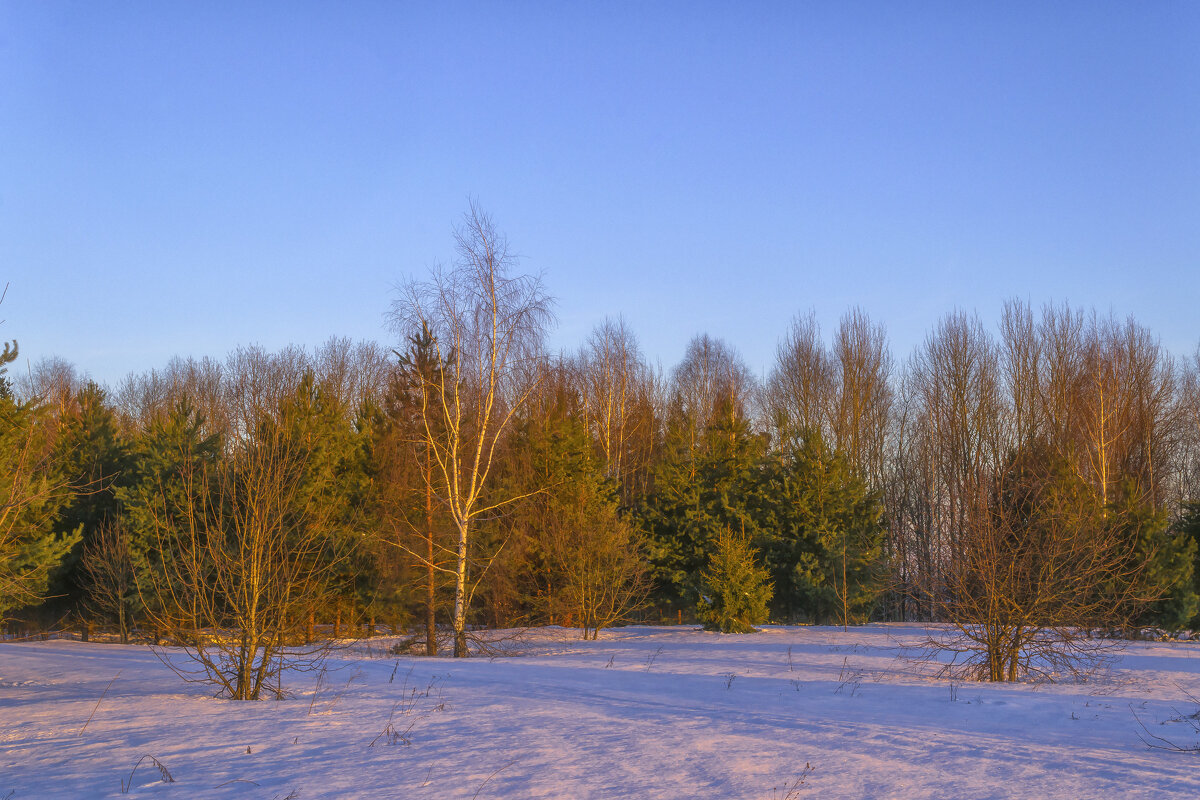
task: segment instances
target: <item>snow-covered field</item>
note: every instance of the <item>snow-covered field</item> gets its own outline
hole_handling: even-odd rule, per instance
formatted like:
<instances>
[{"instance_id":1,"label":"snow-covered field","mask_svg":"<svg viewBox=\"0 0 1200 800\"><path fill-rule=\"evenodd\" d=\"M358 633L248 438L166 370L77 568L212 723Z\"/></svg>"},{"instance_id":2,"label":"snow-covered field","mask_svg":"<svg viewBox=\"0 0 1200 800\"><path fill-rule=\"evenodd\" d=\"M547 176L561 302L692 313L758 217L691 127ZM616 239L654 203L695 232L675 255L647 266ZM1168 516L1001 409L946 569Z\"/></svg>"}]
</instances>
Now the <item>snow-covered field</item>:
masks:
<instances>
[{"instance_id":1,"label":"snow-covered field","mask_svg":"<svg viewBox=\"0 0 1200 800\"><path fill-rule=\"evenodd\" d=\"M130 796L169 798L695 798L1188 798L1200 797L1200 756L1147 748L1138 718L1155 734L1190 745L1197 740L1183 716L1197 710L1187 695L1200 697L1200 643L1137 643L1129 646L1111 672L1089 684L1024 685L949 684L906 656L925 634L919 626L876 625L855 629L773 627L749 636L720 636L685 627L634 627L603 633L599 642L581 642L562 629L538 629L513 646L520 655L464 660L386 657L386 639L352 646L335 654L314 698L318 674L294 675L290 699L241 704L214 698L200 685L182 683L144 647L58 641L0 645L0 799L87 798ZM148 757L129 775L142 755L154 756L175 780L169 784ZM789 795L808 763L813 769Z\"/></svg>"}]
</instances>

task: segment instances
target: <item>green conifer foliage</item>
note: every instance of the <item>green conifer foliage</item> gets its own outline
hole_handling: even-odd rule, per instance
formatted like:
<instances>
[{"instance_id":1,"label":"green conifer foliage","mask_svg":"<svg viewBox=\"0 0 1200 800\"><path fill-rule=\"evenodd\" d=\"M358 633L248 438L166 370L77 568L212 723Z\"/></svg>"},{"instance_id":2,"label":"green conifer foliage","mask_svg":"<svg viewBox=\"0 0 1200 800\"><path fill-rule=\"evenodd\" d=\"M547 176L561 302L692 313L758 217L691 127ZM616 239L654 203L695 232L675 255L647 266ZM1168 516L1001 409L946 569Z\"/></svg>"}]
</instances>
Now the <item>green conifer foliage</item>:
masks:
<instances>
[{"instance_id":1,"label":"green conifer foliage","mask_svg":"<svg viewBox=\"0 0 1200 800\"><path fill-rule=\"evenodd\" d=\"M120 513L116 495L122 483L129 480L129 460L126 444L119 433L115 412L108 404L105 391L92 381L75 395L75 406L59 420L60 431L55 444L56 457L73 491L55 523L55 529L60 535L81 530L82 541L64 561L62 581L55 591L78 601L89 582L80 561L84 548L93 547L103 526L116 523Z\"/></svg>"},{"instance_id":2,"label":"green conifer foliage","mask_svg":"<svg viewBox=\"0 0 1200 800\"><path fill-rule=\"evenodd\" d=\"M1200 502L1183 503L1179 517L1171 528L1175 538L1180 541L1180 547L1186 548L1187 552L1191 554L1192 564L1192 577L1188 588L1194 594L1200 594ZM1198 608L1188 622L1189 626L1194 629L1200 626L1200 608Z\"/></svg>"},{"instance_id":3,"label":"green conifer foliage","mask_svg":"<svg viewBox=\"0 0 1200 800\"><path fill-rule=\"evenodd\" d=\"M766 622L773 589L768 572L757 564L757 553L745 536L733 534L727 530L718 536L707 569L702 572L701 598L697 608L697 615L707 630L729 633L750 633L755 631L754 625Z\"/></svg>"},{"instance_id":4,"label":"green conifer foliage","mask_svg":"<svg viewBox=\"0 0 1200 800\"><path fill-rule=\"evenodd\" d=\"M488 606L513 612L519 609L531 618L579 628L584 638L596 638L601 630L626 620L641 607L647 587L642 538L633 521L619 509L616 482L604 474L601 461L594 455L579 395L566 381L567 372L555 369L546 379L543 391L514 426L503 473L496 484L508 496L524 496L492 530L503 537L504 549L493 563L486 587Z\"/></svg>"},{"instance_id":5,"label":"green conifer foliage","mask_svg":"<svg viewBox=\"0 0 1200 800\"><path fill-rule=\"evenodd\" d=\"M164 577L166 562L176 555L170 533L182 530L187 523L178 517L179 509L202 506L199 499L209 488L203 484L211 481L215 466L222 457L223 437L218 433L210 431L204 416L184 397L172 404L164 414L151 420L140 434L131 441L131 469L127 480L116 488L116 496L124 513L123 524L129 556L138 585L147 587ZM130 617L136 617L141 610L143 593L139 591L136 606L127 610Z\"/></svg>"},{"instance_id":6,"label":"green conifer foliage","mask_svg":"<svg viewBox=\"0 0 1200 800\"><path fill-rule=\"evenodd\" d=\"M725 421L707 427L698 448L692 448L686 437L669 430L665 455L655 471L655 492L645 498L639 512L649 539L650 556L661 600L694 602L699 588L700 573L715 550L716 541L726 529L741 531L752 540L760 538L770 505L763 467L765 439L752 433L746 421Z\"/></svg>"},{"instance_id":7,"label":"green conifer foliage","mask_svg":"<svg viewBox=\"0 0 1200 800\"><path fill-rule=\"evenodd\" d=\"M0 392L0 619L10 611L34 603L45 593L55 570L80 539L79 530L54 532L54 523L69 495L66 479L54 457L44 411L33 403L19 403L14 400L4 378L0 377L4 390Z\"/></svg>"},{"instance_id":8,"label":"green conifer foliage","mask_svg":"<svg viewBox=\"0 0 1200 800\"><path fill-rule=\"evenodd\" d=\"M1127 479L1118 487L1117 498L1108 510L1109 523L1116 525L1128 543L1131 560L1143 566L1137 578L1143 588L1142 594L1153 599L1138 617L1139 623L1174 631L1187 627L1200 609L1200 602L1194 582L1194 571L1197 543L1194 538L1169 529L1165 512L1155 510L1141 500L1142 494L1134 480Z\"/></svg>"},{"instance_id":9,"label":"green conifer foliage","mask_svg":"<svg viewBox=\"0 0 1200 800\"><path fill-rule=\"evenodd\" d=\"M819 623L834 621L844 625L863 620L870 614L883 587L882 543L884 534L881 503L851 471L844 458L827 447L819 434L811 433L801 438L798 448L770 463L771 524L763 524L766 561L776 582L776 610L788 620L800 616Z\"/></svg>"}]
</instances>

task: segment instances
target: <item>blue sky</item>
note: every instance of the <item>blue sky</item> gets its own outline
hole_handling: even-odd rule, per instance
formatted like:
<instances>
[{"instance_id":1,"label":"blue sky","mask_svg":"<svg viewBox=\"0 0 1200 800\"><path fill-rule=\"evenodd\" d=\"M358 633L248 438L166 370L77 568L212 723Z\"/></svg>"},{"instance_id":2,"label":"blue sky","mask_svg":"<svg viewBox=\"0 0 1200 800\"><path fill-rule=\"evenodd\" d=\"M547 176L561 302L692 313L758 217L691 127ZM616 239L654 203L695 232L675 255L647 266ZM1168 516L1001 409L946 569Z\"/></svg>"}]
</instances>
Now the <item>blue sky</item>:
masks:
<instances>
[{"instance_id":1,"label":"blue sky","mask_svg":"<svg viewBox=\"0 0 1200 800\"><path fill-rule=\"evenodd\" d=\"M763 373L794 313L814 308L828 333L853 304L887 325L897 357L903 359L945 312L961 306L993 323L1004 299L1061 300L1139 317L1176 353L1191 352L1200 335L1200 6L1194 3L327 3L0 2L0 280L10 283L0 335L20 340L23 364L57 354L104 381L164 363L173 355L222 355L237 344L316 344L333 335L389 340L382 321L396 283L452 256L451 226L475 196L558 300L554 348L574 348L605 315L624 315L651 359L670 367L696 332L724 337Z\"/></svg>"}]
</instances>

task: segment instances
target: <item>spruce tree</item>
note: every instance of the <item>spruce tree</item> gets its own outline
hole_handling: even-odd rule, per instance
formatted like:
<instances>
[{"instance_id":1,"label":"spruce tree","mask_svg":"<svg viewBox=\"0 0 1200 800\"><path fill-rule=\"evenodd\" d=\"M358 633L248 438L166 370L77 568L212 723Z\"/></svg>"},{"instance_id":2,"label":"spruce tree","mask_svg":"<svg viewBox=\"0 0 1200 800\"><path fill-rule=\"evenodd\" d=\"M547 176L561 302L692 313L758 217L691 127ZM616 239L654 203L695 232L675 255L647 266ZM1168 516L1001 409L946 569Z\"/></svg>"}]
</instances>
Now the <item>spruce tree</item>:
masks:
<instances>
[{"instance_id":1,"label":"spruce tree","mask_svg":"<svg viewBox=\"0 0 1200 800\"><path fill-rule=\"evenodd\" d=\"M123 511L123 533L127 538L125 543L139 589L135 606L126 611L134 619L144 611L143 599L152 602L150 587L165 580L170 559L174 558L178 549L172 535L187 528L188 520L181 517L181 509L203 508L200 498L207 492L216 466L223 456L223 437L210 429L204 417L185 396L175 401L164 413L150 420L143 430L130 441L130 468L128 476L116 489L116 498Z\"/></svg>"},{"instance_id":2,"label":"spruce tree","mask_svg":"<svg viewBox=\"0 0 1200 800\"><path fill-rule=\"evenodd\" d=\"M1108 507L1108 524L1115 525L1128 543L1130 559L1141 566L1136 578L1144 596L1154 598L1136 619L1141 624L1175 631L1188 626L1200 608L1200 602L1194 582L1194 571L1197 543L1194 538L1170 529L1164 512L1153 509L1142 499L1143 495L1134 479L1125 479L1118 487L1116 498Z\"/></svg>"},{"instance_id":3,"label":"spruce tree","mask_svg":"<svg viewBox=\"0 0 1200 800\"><path fill-rule=\"evenodd\" d=\"M1200 502L1188 502L1183 504L1178 518L1172 527L1172 532L1175 538L1181 542L1180 547L1186 547L1191 556L1192 562L1192 575L1191 580L1187 588L1194 594L1200 596ZM1198 608L1188 622L1189 627L1193 629L1200 628L1200 608Z\"/></svg>"},{"instance_id":4,"label":"spruce tree","mask_svg":"<svg viewBox=\"0 0 1200 800\"><path fill-rule=\"evenodd\" d=\"M79 530L55 531L55 524L62 507L69 497L67 481L55 457L48 433L49 422L43 409L33 403L20 403L14 399L5 379L0 375L0 527L0 620L11 611L37 602L47 590L53 574L80 539ZM6 347L0 365L15 358L16 350Z\"/></svg>"},{"instance_id":5,"label":"spruce tree","mask_svg":"<svg viewBox=\"0 0 1200 800\"><path fill-rule=\"evenodd\" d=\"M89 580L80 562L84 549L95 547L97 537L105 526L117 524L121 512L116 497L118 489L130 477L127 447L119 432L115 412L108 404L105 391L94 382L90 382L76 394L74 407L58 421L59 433L55 444L56 458L73 491L55 523L56 533L65 534L79 530L83 541L65 558L62 578L55 590L78 603L88 589Z\"/></svg>"},{"instance_id":6,"label":"spruce tree","mask_svg":"<svg viewBox=\"0 0 1200 800\"><path fill-rule=\"evenodd\" d=\"M844 625L868 617L883 586L883 577L881 503L852 472L844 457L828 448L819 433L809 432L786 454L781 453L765 467L771 476L771 524L765 526L765 556L776 585L776 608L788 619L800 616L816 622L836 621Z\"/></svg>"},{"instance_id":7,"label":"spruce tree","mask_svg":"<svg viewBox=\"0 0 1200 800\"><path fill-rule=\"evenodd\" d=\"M702 572L725 529L739 530L752 540L758 540L764 533L765 513L771 503L762 465L765 454L765 440L751 432L747 421L718 416L716 423L707 427L696 448L680 430L668 431L665 456L655 469L654 492L645 498L638 512L649 539L650 557L660 599L669 602L694 603L700 586Z\"/></svg>"},{"instance_id":8,"label":"spruce tree","mask_svg":"<svg viewBox=\"0 0 1200 800\"><path fill-rule=\"evenodd\" d=\"M701 595L696 614L707 630L725 633L755 633L754 625L766 622L773 588L767 571L758 565L756 551L744 535L736 535L727 530L718 536L708 566L702 573Z\"/></svg>"},{"instance_id":9,"label":"spruce tree","mask_svg":"<svg viewBox=\"0 0 1200 800\"><path fill-rule=\"evenodd\" d=\"M603 473L602 462L593 452L582 407L577 392L555 379L562 376L558 372L546 381L551 385L525 418L515 425L500 483L506 493L527 496L510 511L505 529L508 553L520 556L498 567L512 585L495 584L493 590L507 588L515 594L525 593L521 601L530 614L581 628L584 638L597 638L599 630L627 619L642 604L647 586L641 533L627 514L620 512L615 481Z\"/></svg>"},{"instance_id":10,"label":"spruce tree","mask_svg":"<svg viewBox=\"0 0 1200 800\"><path fill-rule=\"evenodd\" d=\"M378 528L379 503L371 456L373 432L377 414L370 404L358 410L348 409L330 388L319 383L311 370L304 373L292 392L284 397L275 413L261 415L259 439L286 442L301 468L301 484L293 513L296 517L318 520L323 529L315 534L327 541L326 556L333 562L332 579L338 600L349 612L395 616L403 599L396 596L394 576L385 575L386 562L379 558L368 532Z\"/></svg>"}]
</instances>

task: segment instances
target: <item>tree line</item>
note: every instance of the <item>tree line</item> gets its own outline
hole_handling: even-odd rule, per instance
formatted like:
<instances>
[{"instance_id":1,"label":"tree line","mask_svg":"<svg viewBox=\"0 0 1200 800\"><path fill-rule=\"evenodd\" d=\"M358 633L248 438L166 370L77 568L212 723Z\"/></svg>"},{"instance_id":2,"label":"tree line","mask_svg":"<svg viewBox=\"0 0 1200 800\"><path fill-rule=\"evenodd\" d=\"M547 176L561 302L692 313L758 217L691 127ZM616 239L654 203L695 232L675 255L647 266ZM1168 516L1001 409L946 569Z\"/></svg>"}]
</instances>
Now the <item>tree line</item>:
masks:
<instances>
[{"instance_id":1,"label":"tree line","mask_svg":"<svg viewBox=\"0 0 1200 800\"><path fill-rule=\"evenodd\" d=\"M754 599L728 630L766 620L850 624L870 619L947 621L981 642L989 678L1002 679L1032 668L1053 632L1100 624L1190 627L1199 610L1194 568L1200 524L1200 354L1177 359L1141 324L1062 304L1006 303L995 332L962 310L946 314L905 361L894 359L883 326L854 308L826 338L812 313L798 315L779 343L774 367L760 380L726 341L700 333L669 372L651 366L624 320L605 319L573 353L547 352L552 303L538 277L525 274L488 216L474 207L455 230L456 260L403 287L390 307L391 345L333 339L315 350L240 348L224 359L182 359L102 388L61 360L44 361L0 384L0 552L0 616L83 620L185 645L238 696L258 696L276 675L270 658L314 644L320 626L388 625L415 634L414 646L466 655L474 628L550 623L579 627L586 636L629 619L731 619L734 596ZM15 361L15 342L0 359Z\"/></svg>"}]
</instances>

